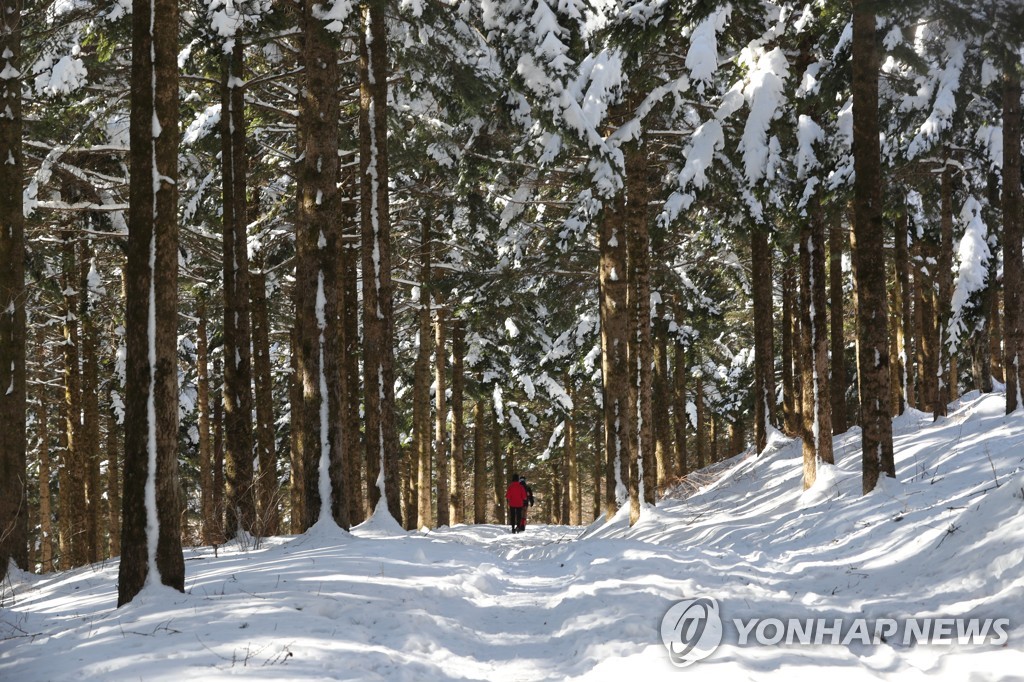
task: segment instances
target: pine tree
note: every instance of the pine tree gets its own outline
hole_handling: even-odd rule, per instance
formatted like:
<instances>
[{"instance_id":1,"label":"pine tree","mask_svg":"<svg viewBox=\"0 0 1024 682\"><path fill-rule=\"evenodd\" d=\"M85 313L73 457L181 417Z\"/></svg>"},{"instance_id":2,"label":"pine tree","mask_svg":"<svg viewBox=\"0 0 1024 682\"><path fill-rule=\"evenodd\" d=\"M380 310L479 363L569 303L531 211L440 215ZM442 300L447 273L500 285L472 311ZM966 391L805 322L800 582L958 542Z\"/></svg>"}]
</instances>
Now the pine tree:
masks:
<instances>
[{"instance_id":1,"label":"pine tree","mask_svg":"<svg viewBox=\"0 0 1024 682\"><path fill-rule=\"evenodd\" d=\"M177 474L178 403L176 350L178 243L177 209L178 89L177 42L178 0L134 0L132 13L131 172L127 277L127 362L124 487L121 556L118 583L118 605L129 603L145 585L160 582L180 591L184 589L184 567L180 528L180 491Z\"/></svg>"},{"instance_id":2,"label":"pine tree","mask_svg":"<svg viewBox=\"0 0 1024 682\"><path fill-rule=\"evenodd\" d=\"M21 98L22 3L1 2L0 7L0 61L4 66L0 76L0 105L8 114L0 118L0 156L8 161L0 165L0 262L5 264L0 270L0 583L5 578L11 558L23 569L28 569L26 437L26 367L25 246L23 203L22 108Z\"/></svg>"},{"instance_id":3,"label":"pine tree","mask_svg":"<svg viewBox=\"0 0 1024 682\"><path fill-rule=\"evenodd\" d=\"M858 359L861 395L863 490L865 494L874 489L880 476L895 476L893 454L889 380L889 350L887 325L877 322L887 319L885 269L878 261L884 253L881 196L882 173L881 169L878 128L878 89L879 59L875 36L875 16L872 3L867 0L852 0L853 16L852 62L853 126L853 153L855 170L854 195L854 258L857 281L857 327L860 344Z\"/></svg>"}]
</instances>

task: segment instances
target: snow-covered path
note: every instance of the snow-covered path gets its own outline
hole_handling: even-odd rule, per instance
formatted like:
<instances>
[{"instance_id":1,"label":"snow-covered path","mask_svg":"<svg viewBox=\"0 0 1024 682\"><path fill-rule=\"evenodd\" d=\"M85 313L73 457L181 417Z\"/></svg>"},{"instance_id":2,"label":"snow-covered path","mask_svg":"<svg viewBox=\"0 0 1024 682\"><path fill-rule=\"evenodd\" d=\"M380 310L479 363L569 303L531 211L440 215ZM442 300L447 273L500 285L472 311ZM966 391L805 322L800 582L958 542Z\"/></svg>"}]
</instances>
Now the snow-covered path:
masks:
<instances>
[{"instance_id":1,"label":"snow-covered path","mask_svg":"<svg viewBox=\"0 0 1024 682\"><path fill-rule=\"evenodd\" d=\"M375 520L349 533L321 524L302 536L269 539L261 549L230 547L186 549L186 594L150 588L126 608L116 609L116 561L45 577L17 575L0 612L0 680L217 680L245 676L269 680L414 680L679 679L815 679L828 667L829 680L1024 679L1024 501L1024 412L1004 418L999 395L964 401L962 408L937 424L914 412L896 422L897 476L869 496L860 496L857 430L836 439L837 466L823 472L815 489L800 491L800 443L781 441L761 457L736 458L720 479L685 500L662 502L631 529L622 516L586 529L535 525L514 537L503 526L463 526L411 533ZM927 616L1010 618L1008 643L904 646L898 642L798 645L741 644L731 618L902 618ZM683 672L673 666L661 641L661 619L675 602L695 596L717 599L726 624L722 647Z\"/></svg>"},{"instance_id":2,"label":"snow-covered path","mask_svg":"<svg viewBox=\"0 0 1024 682\"><path fill-rule=\"evenodd\" d=\"M223 547L215 560L212 549L187 550L187 595L153 589L129 607L116 611L116 563L31 581L32 587L4 617L3 635L16 637L0 644L0 679L35 680L84 679L218 679L244 673L267 679L557 679L589 672L602 661L652 648L656 659L665 659L658 637L661 615L681 595L679 581L658 574L666 567L639 550L614 562L575 540L582 528L535 526L515 537L497 526L462 526L430 533L394 536L376 531L356 531L355 536L320 527L299 538L274 541L256 552Z\"/></svg>"}]
</instances>

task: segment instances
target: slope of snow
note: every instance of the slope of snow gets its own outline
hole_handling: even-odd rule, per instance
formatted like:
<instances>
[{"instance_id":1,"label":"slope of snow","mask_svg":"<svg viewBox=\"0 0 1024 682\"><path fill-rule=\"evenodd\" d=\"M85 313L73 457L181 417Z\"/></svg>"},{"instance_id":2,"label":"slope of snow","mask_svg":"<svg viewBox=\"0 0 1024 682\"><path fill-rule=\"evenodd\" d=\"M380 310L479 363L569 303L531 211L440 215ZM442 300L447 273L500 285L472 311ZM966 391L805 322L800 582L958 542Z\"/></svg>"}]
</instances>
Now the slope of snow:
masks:
<instances>
[{"instance_id":1,"label":"slope of snow","mask_svg":"<svg viewBox=\"0 0 1024 682\"><path fill-rule=\"evenodd\" d=\"M186 594L151 587L125 608L115 610L117 561L46 576L15 575L0 610L0 680L219 680L244 676L256 679L377 680L467 679L500 680L667 678L681 673L670 662L660 636L662 616L681 598L713 597L726 620L723 645L685 672L721 679L818 679L827 665L829 680L1023 679L1024 549L1024 411L1005 418L1002 394L961 398L951 416L932 425L930 417L914 410L894 421L897 475L868 496L860 496L860 444L856 429L835 439L836 466L822 472L815 487L802 493L800 442L776 439L766 454L735 458L715 481L684 500L663 500L630 530L626 514L585 528L534 526L515 537L497 525L461 526L405 534L392 520L370 521L349 534L323 521L302 537L269 538L259 550L197 548L186 550ZM900 618L937 617L1010 618L1006 644L917 644L742 645L729 618Z\"/></svg>"}]
</instances>

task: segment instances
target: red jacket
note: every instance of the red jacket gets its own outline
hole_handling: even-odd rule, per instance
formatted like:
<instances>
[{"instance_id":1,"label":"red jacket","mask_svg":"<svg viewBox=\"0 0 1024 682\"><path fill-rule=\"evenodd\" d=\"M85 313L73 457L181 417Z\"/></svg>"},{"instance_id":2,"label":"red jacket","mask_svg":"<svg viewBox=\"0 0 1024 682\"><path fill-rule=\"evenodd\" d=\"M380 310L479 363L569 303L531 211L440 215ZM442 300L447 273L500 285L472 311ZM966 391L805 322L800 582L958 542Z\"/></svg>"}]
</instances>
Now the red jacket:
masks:
<instances>
[{"instance_id":1,"label":"red jacket","mask_svg":"<svg viewBox=\"0 0 1024 682\"><path fill-rule=\"evenodd\" d=\"M523 507L527 498L526 488L517 481L512 481L508 487L506 493L506 498L511 508L512 507Z\"/></svg>"}]
</instances>

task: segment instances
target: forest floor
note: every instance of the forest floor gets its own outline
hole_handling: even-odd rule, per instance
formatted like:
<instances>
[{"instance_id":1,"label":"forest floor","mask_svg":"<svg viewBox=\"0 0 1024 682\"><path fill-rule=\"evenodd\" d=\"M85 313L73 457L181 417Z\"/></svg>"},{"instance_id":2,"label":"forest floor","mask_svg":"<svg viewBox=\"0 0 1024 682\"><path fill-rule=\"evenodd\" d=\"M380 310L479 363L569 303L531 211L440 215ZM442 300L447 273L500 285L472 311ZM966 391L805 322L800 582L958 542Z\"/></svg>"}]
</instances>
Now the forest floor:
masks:
<instances>
[{"instance_id":1,"label":"forest floor","mask_svg":"<svg viewBox=\"0 0 1024 682\"><path fill-rule=\"evenodd\" d=\"M117 560L44 577L17 573L5 588L0 617L0 680L217 680L241 677L270 680L407 680L680 679L681 674L721 680L820 679L825 667L830 681L872 679L1024 680L1024 410L1005 418L1002 394L962 398L949 417L933 424L929 416L913 411L894 421L898 477L862 497L858 430L835 438L837 467L825 467L815 488L802 492L800 443L776 436L766 454L736 457L715 481L681 500L664 500L631 529L623 515L585 527L533 526L518 536L497 525L467 526L407 533L387 521L373 520L349 533L321 523L302 536L269 538L259 547L186 548L186 594L149 587L132 604L116 610ZM707 657L680 671L663 643L663 619L675 602L699 597L716 599L724 641ZM801 644L799 638L772 644L774 621L841 620L840 643ZM903 641L908 619L950 618L953 635ZM956 629L972 618L1004 621L1006 637L958 638ZM868 640L855 629L858 617L874 625L892 618L898 634Z\"/></svg>"}]
</instances>

